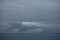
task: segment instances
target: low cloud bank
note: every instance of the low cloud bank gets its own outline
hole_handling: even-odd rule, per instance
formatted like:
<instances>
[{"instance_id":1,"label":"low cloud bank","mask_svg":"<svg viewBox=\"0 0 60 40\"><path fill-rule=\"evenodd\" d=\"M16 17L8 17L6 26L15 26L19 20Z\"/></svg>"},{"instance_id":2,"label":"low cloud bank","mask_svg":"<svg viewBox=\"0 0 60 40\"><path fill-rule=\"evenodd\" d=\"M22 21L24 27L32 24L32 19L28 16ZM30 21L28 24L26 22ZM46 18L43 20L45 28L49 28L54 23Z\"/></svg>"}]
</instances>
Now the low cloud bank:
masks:
<instances>
[{"instance_id":1,"label":"low cloud bank","mask_svg":"<svg viewBox=\"0 0 60 40\"><path fill-rule=\"evenodd\" d=\"M60 33L60 26L59 28L60 25L56 24L56 27L54 23L54 25L52 24L47 24L40 22L0 22L0 32L4 32L17 33L36 33L45 32L49 32L53 33L51 32L56 33L56 32Z\"/></svg>"}]
</instances>

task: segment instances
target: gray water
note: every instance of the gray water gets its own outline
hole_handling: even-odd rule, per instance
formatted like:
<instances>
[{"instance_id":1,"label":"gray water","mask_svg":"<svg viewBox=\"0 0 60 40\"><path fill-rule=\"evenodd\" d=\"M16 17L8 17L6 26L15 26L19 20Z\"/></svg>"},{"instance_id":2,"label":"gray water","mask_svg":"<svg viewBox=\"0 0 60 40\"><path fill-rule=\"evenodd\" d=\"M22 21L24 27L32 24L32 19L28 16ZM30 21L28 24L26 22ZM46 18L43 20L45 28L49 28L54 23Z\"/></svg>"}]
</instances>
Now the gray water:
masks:
<instances>
[{"instance_id":1,"label":"gray water","mask_svg":"<svg viewBox=\"0 0 60 40\"><path fill-rule=\"evenodd\" d=\"M0 34L0 40L60 40L60 34L29 34L25 33L27 34L21 33L23 34L15 33L2 33L4 34Z\"/></svg>"}]
</instances>

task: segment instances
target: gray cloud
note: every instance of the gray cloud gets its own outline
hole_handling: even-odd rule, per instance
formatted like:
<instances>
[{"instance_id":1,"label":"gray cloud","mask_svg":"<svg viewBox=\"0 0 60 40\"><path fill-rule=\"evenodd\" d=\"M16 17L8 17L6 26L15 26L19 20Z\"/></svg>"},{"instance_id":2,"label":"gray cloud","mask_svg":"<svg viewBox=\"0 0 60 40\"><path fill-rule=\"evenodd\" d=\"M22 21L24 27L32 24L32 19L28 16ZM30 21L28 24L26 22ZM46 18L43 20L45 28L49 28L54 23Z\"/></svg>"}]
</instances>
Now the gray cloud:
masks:
<instances>
[{"instance_id":1,"label":"gray cloud","mask_svg":"<svg viewBox=\"0 0 60 40\"><path fill-rule=\"evenodd\" d=\"M55 33L58 32L59 34L60 30L60 25L56 24L47 24L40 22L1 22L0 25L0 32L4 32L15 33L36 33L45 32L43 33L47 32L46 33L48 32L53 33L51 32Z\"/></svg>"},{"instance_id":2,"label":"gray cloud","mask_svg":"<svg viewBox=\"0 0 60 40\"><path fill-rule=\"evenodd\" d=\"M39 29L35 28L37 29L28 29L27 32L30 33L39 33L43 31L42 29L38 28Z\"/></svg>"},{"instance_id":3,"label":"gray cloud","mask_svg":"<svg viewBox=\"0 0 60 40\"><path fill-rule=\"evenodd\" d=\"M59 11L58 10L60 10L58 9L60 5L57 3L58 0L3 0L0 2L0 9L1 11L0 12L1 15L0 17L1 17L0 19L1 19L1 21L7 21L7 22L0 23L0 32L10 32L14 30L16 31L15 29L23 29L24 28L24 29L28 29L28 28L34 28L34 27L36 28L38 27L43 29L46 29L46 30L54 30L53 32L55 32L57 29L60 32L59 30L60 30L60 27L59 27L60 25L59 25L59 22L58 22L60 19L59 19L59 15L58 14L59 14ZM9 23L8 21L10 21ZM14 23L13 21L15 21ZM30 29L33 30L33 29ZM12 21L12 22L11 22ZM18 21L18 22L17 22ZM32 27L33 26L33 27ZM35 30L35 29L34 29ZM52 32L52 31L51 31Z\"/></svg>"}]
</instances>

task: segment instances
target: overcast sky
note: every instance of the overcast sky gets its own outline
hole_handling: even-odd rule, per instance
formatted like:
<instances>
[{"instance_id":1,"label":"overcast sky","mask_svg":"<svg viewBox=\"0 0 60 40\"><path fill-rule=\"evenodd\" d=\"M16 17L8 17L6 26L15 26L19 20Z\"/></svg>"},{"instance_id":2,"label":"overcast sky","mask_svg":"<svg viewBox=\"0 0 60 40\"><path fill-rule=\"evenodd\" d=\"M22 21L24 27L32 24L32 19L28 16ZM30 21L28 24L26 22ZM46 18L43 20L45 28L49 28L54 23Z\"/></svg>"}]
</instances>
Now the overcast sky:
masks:
<instances>
[{"instance_id":1,"label":"overcast sky","mask_svg":"<svg viewBox=\"0 0 60 40\"><path fill-rule=\"evenodd\" d=\"M23 20L28 21L35 21L33 20L38 21L45 18L46 19L56 19L58 16L58 12L59 14L58 9L58 5L57 0L10 0L12 1L8 0L5 0L1 1L1 2L0 6L1 4L0 9L2 12L1 14L3 19L4 17L7 21L7 19L13 19L22 20L25 21Z\"/></svg>"},{"instance_id":2,"label":"overcast sky","mask_svg":"<svg viewBox=\"0 0 60 40\"><path fill-rule=\"evenodd\" d=\"M24 25L35 25L36 26L37 25L41 25L41 23L40 24L38 23L34 23L36 22L42 22L42 25L45 25L43 26L47 25L52 26L56 26L57 29L57 24L59 29L60 24L59 26L60 22L59 23L60 18L59 20L59 15L60 11L59 13L59 7L60 5L58 4L58 0L3 0L1 1L0 2L0 20L3 21L8 21L6 22L11 21L19 21L23 23L24 22L25 22ZM15 30L14 28L13 32ZM17 28L16 30L18 30ZM31 31L30 29L29 31ZM27 23L26 24L26 22L27 22ZM31 23L32 23L33 24L31 24ZM34 28L34 30L35 30L35 29ZM36 28L36 30L37 30L37 29ZM39 30L39 29L38 28L38 30Z\"/></svg>"}]
</instances>

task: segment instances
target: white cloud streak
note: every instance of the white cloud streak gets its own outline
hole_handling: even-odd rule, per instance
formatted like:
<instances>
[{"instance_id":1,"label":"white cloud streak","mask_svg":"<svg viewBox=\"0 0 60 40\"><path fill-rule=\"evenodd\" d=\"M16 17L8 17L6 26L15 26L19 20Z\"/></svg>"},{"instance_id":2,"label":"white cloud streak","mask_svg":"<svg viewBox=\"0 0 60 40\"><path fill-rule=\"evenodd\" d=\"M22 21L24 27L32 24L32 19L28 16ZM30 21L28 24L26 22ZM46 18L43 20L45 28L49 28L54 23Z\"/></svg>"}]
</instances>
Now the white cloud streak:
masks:
<instances>
[{"instance_id":1,"label":"white cloud streak","mask_svg":"<svg viewBox=\"0 0 60 40\"><path fill-rule=\"evenodd\" d=\"M27 27L31 26L29 27L34 26L40 27L43 26L50 26L41 22L22 22L23 27L24 26L29 26Z\"/></svg>"}]
</instances>

